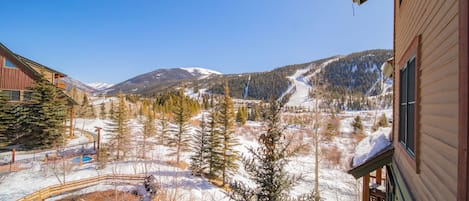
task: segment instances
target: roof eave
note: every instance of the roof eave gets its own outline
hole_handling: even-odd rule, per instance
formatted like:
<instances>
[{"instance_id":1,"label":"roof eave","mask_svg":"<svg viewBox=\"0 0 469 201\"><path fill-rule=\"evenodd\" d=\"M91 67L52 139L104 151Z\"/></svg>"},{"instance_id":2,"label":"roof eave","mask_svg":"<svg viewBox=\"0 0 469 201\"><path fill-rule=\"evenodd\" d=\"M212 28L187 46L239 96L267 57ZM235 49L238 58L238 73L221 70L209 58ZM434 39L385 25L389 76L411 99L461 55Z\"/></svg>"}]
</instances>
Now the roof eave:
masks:
<instances>
[{"instance_id":1,"label":"roof eave","mask_svg":"<svg viewBox=\"0 0 469 201\"><path fill-rule=\"evenodd\" d=\"M392 163L392 158L394 151L392 144L386 148L379 153L374 157L370 159L364 163L352 168L352 169L348 170L347 173L351 174L357 179L364 176L373 171L379 168L389 164Z\"/></svg>"}]
</instances>

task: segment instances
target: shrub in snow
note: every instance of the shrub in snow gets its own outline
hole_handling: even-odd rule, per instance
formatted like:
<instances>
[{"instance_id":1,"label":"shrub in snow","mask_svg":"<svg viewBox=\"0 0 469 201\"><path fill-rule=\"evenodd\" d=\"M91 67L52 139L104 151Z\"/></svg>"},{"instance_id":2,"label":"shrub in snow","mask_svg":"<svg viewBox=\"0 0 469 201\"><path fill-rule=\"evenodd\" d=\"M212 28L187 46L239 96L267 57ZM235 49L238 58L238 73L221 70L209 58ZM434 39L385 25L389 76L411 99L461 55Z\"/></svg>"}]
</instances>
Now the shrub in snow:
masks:
<instances>
[{"instance_id":1,"label":"shrub in snow","mask_svg":"<svg viewBox=\"0 0 469 201\"><path fill-rule=\"evenodd\" d=\"M355 154L354 154L352 166L356 167L364 163L386 148L391 145L390 136L391 128L387 127L389 128L380 128L375 132L371 134L362 140L357 146L355 150Z\"/></svg>"}]
</instances>

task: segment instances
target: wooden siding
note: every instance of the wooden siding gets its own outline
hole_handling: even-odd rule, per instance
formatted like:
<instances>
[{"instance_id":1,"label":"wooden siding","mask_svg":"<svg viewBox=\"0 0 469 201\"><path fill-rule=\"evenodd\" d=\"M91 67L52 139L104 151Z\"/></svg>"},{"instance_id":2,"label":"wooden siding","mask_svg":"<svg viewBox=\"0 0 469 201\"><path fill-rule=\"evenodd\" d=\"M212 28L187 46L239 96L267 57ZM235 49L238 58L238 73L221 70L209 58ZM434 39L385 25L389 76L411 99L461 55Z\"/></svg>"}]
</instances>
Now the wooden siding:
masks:
<instances>
[{"instance_id":1,"label":"wooden siding","mask_svg":"<svg viewBox=\"0 0 469 201\"><path fill-rule=\"evenodd\" d=\"M52 83L54 83L55 75L54 73L47 70L46 69L33 66L32 68L37 72L43 75L46 79Z\"/></svg>"},{"instance_id":2,"label":"wooden siding","mask_svg":"<svg viewBox=\"0 0 469 201\"><path fill-rule=\"evenodd\" d=\"M421 35L418 63L418 87L417 91L418 117L416 139L418 144L416 152L419 154L416 169L413 168L406 153L396 147L395 156L395 161L410 191L416 200L456 200L457 188L458 140L458 50L458 30L459 26L458 13L459 0L422 0L416 1L404 0L400 7L399 0L396 0L395 15L395 59L396 63L395 74L395 102L399 103L399 71L401 61L408 59L404 55L415 38ZM398 142L399 110L399 104L395 104L394 109L394 147L401 146Z\"/></svg>"},{"instance_id":3,"label":"wooden siding","mask_svg":"<svg viewBox=\"0 0 469 201\"><path fill-rule=\"evenodd\" d=\"M8 68L3 66L5 57L4 57L0 55L1 66L0 67L0 89L19 90L24 90L34 85L34 80L26 73L20 68Z\"/></svg>"}]
</instances>

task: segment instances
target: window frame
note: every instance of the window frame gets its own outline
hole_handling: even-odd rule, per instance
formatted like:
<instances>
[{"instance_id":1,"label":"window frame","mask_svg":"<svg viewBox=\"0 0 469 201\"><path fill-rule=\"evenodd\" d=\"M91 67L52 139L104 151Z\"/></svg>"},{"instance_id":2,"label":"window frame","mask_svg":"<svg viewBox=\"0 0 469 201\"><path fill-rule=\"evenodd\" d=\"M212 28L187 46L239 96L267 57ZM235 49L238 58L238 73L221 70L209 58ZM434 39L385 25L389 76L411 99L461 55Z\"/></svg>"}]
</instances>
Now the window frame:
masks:
<instances>
[{"instance_id":1,"label":"window frame","mask_svg":"<svg viewBox=\"0 0 469 201\"><path fill-rule=\"evenodd\" d=\"M410 157L415 159L415 142L416 136L415 129L416 121L411 122L413 123L413 144L408 142L409 140L409 127L408 123L411 121L408 121L410 111L409 107L411 104L414 108L413 115L414 115L413 119L415 120L416 114L415 108L416 102L416 87L417 89L416 81L417 77L415 76L416 72L416 55L412 55L407 61L400 69L400 74L401 78L399 84L400 88L399 97L399 122L402 122L401 115L401 110L403 106L405 107L404 111L406 112L405 119L405 125L399 125L399 136L398 140L399 144L403 147L410 156ZM413 69L414 67L414 87L413 85L414 98L413 100L409 100L410 83L412 78L410 72L410 64L414 62ZM403 95L402 90L403 80L402 77L402 72L405 72L405 91L406 95L405 96L404 101L401 99ZM401 131L401 127L404 127L404 136L400 136L402 135ZM411 144L413 146L411 151L410 147Z\"/></svg>"},{"instance_id":2,"label":"window frame","mask_svg":"<svg viewBox=\"0 0 469 201\"><path fill-rule=\"evenodd\" d=\"M5 89L1 90L1 93L3 93L7 96L8 100L8 102L20 102L21 100L21 91L19 90L12 90ZM13 92L17 92L18 94L18 99L13 99Z\"/></svg>"},{"instance_id":3,"label":"window frame","mask_svg":"<svg viewBox=\"0 0 469 201\"><path fill-rule=\"evenodd\" d=\"M395 146L399 153L404 155L406 160L418 174L419 172L420 141L419 124L418 124L420 116L419 113L420 94L419 89L419 81L420 57L421 35L417 35L413 40L404 53L401 58L398 64L399 68L396 69L395 76L399 79L395 81L397 96L395 100L397 103L395 110L397 113L396 117L398 118L397 125L397 138ZM401 143L401 126L407 126L407 124L402 125L400 119L401 121L401 78L401 70L407 68L407 65L414 59L415 61L415 73L414 78L415 82L414 95L414 121L413 119L414 126L413 130L414 138L413 149L413 154L409 153L406 146Z\"/></svg>"},{"instance_id":4,"label":"window frame","mask_svg":"<svg viewBox=\"0 0 469 201\"><path fill-rule=\"evenodd\" d=\"M23 90L21 93L21 101L23 101L27 102L32 101L33 91L27 90ZM26 96L27 98L27 94L29 94L29 98L27 100Z\"/></svg>"},{"instance_id":5,"label":"window frame","mask_svg":"<svg viewBox=\"0 0 469 201\"><path fill-rule=\"evenodd\" d=\"M12 61L5 57L4 57L3 61L3 65L5 68L9 68L14 69L18 68ZM8 66L7 64L7 60L8 62L9 63L13 65L14 66Z\"/></svg>"}]
</instances>

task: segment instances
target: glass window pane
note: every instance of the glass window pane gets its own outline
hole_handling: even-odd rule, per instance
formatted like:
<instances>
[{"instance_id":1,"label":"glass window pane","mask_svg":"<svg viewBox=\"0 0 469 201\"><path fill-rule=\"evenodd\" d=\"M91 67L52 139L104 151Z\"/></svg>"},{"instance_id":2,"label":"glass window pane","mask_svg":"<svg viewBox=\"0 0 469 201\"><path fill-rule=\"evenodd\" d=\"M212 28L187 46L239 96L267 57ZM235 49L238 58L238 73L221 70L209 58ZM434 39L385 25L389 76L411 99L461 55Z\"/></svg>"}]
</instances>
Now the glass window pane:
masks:
<instances>
[{"instance_id":1,"label":"glass window pane","mask_svg":"<svg viewBox=\"0 0 469 201\"><path fill-rule=\"evenodd\" d=\"M415 130L415 121L414 123L415 117L415 104L410 104L406 107L408 107L408 111L407 118L408 118L407 123L407 143L406 143L408 150L412 152L412 153L416 153L414 151L415 133L414 128Z\"/></svg>"},{"instance_id":2,"label":"glass window pane","mask_svg":"<svg viewBox=\"0 0 469 201\"><path fill-rule=\"evenodd\" d=\"M412 102L415 101L415 97L416 81L415 79L416 67L415 59L412 59L409 63L407 69L408 67L408 102Z\"/></svg>"},{"instance_id":3,"label":"glass window pane","mask_svg":"<svg viewBox=\"0 0 469 201\"><path fill-rule=\"evenodd\" d=\"M27 91L23 92L23 100L27 101L31 100L32 96L32 92L30 91Z\"/></svg>"},{"instance_id":4,"label":"glass window pane","mask_svg":"<svg viewBox=\"0 0 469 201\"><path fill-rule=\"evenodd\" d=\"M406 123L406 105L402 105L398 107L400 107L399 114L399 142L403 142L405 145L406 141L405 133Z\"/></svg>"},{"instance_id":5,"label":"glass window pane","mask_svg":"<svg viewBox=\"0 0 469 201\"><path fill-rule=\"evenodd\" d=\"M7 67L11 67L12 68L16 67L10 60L6 59L5 59L5 66Z\"/></svg>"},{"instance_id":6,"label":"glass window pane","mask_svg":"<svg viewBox=\"0 0 469 201\"><path fill-rule=\"evenodd\" d=\"M12 96L11 94L11 100L18 101L20 100L20 91L13 91L11 92Z\"/></svg>"},{"instance_id":7,"label":"glass window pane","mask_svg":"<svg viewBox=\"0 0 469 201\"><path fill-rule=\"evenodd\" d=\"M407 101L407 68L405 68L400 71L400 95L399 93L400 99L400 103L406 103Z\"/></svg>"}]
</instances>

